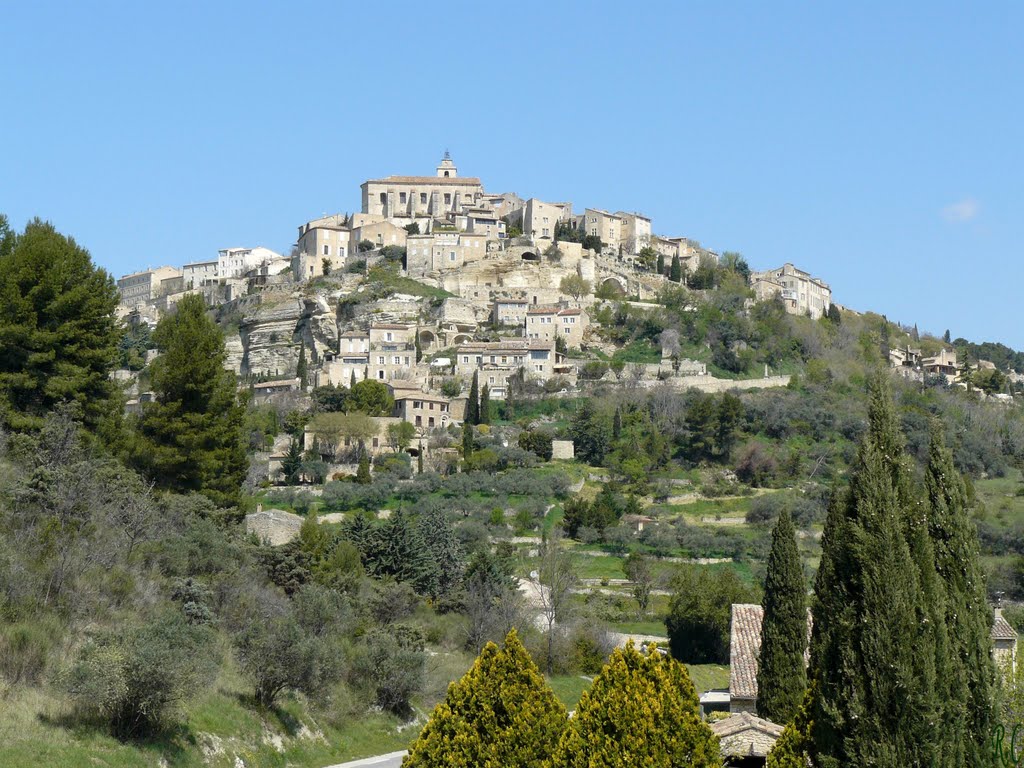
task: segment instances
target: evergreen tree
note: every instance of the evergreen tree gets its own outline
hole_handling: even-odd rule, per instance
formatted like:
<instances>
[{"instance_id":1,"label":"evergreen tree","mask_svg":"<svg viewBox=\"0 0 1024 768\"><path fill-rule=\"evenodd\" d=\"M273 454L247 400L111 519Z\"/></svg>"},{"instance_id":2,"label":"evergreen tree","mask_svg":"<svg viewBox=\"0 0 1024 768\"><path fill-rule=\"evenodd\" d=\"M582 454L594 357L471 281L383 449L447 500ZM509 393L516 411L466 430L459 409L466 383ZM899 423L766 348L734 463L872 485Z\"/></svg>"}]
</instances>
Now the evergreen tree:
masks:
<instances>
[{"instance_id":1,"label":"evergreen tree","mask_svg":"<svg viewBox=\"0 0 1024 768\"><path fill-rule=\"evenodd\" d=\"M665 276L665 257L663 253L659 252L657 258L657 271L660 276Z\"/></svg>"},{"instance_id":2,"label":"evergreen tree","mask_svg":"<svg viewBox=\"0 0 1024 768\"><path fill-rule=\"evenodd\" d=\"M479 423L479 414L480 416L479 403L478 372L474 371L468 396L464 421L466 424L475 425Z\"/></svg>"},{"instance_id":3,"label":"evergreen tree","mask_svg":"<svg viewBox=\"0 0 1024 768\"><path fill-rule=\"evenodd\" d=\"M832 324L837 325L841 324L842 319L841 317L841 313L838 306L834 303L830 303L827 313L827 317Z\"/></svg>"},{"instance_id":4,"label":"evergreen tree","mask_svg":"<svg viewBox=\"0 0 1024 768\"><path fill-rule=\"evenodd\" d=\"M431 509L422 513L417 520L418 535L422 538L426 548L437 567L437 579L430 587L429 596L435 599L447 597L454 594L460 586L464 570L465 552L453 526L444 511L437 509Z\"/></svg>"},{"instance_id":5,"label":"evergreen tree","mask_svg":"<svg viewBox=\"0 0 1024 768\"><path fill-rule=\"evenodd\" d=\"M598 466L602 464L610 446L610 433L606 417L599 413L592 400L587 398L579 407L569 427L569 433L574 442L576 457L580 460L592 465Z\"/></svg>"},{"instance_id":6,"label":"evergreen tree","mask_svg":"<svg viewBox=\"0 0 1024 768\"><path fill-rule=\"evenodd\" d=\"M915 323L912 330L911 335L911 339L915 342L920 342L920 337L918 327L916 323Z\"/></svg>"},{"instance_id":7,"label":"evergreen tree","mask_svg":"<svg viewBox=\"0 0 1024 768\"><path fill-rule=\"evenodd\" d=\"M806 684L805 651L807 644L806 588L802 571L794 526L789 511L784 509L779 516L773 531L766 576L760 652L757 679L758 688L757 715L776 723L787 723L794 717L803 697Z\"/></svg>"},{"instance_id":8,"label":"evergreen tree","mask_svg":"<svg viewBox=\"0 0 1024 768\"><path fill-rule=\"evenodd\" d=\"M296 370L296 376L300 381L300 387L304 392L307 387L307 363L304 343L301 343Z\"/></svg>"},{"instance_id":9,"label":"evergreen tree","mask_svg":"<svg viewBox=\"0 0 1024 768\"><path fill-rule=\"evenodd\" d=\"M943 340L946 344L950 344L951 342L951 334L949 329L948 329L944 332L943 336Z\"/></svg>"},{"instance_id":10,"label":"evergreen tree","mask_svg":"<svg viewBox=\"0 0 1024 768\"><path fill-rule=\"evenodd\" d=\"M417 473L422 474L424 470L424 462L423 445L422 440L420 440L418 449L417 458Z\"/></svg>"},{"instance_id":11,"label":"evergreen tree","mask_svg":"<svg viewBox=\"0 0 1024 768\"><path fill-rule=\"evenodd\" d=\"M356 375L353 367L350 378L350 384L349 389L350 393L355 386L357 382Z\"/></svg>"},{"instance_id":12,"label":"evergreen tree","mask_svg":"<svg viewBox=\"0 0 1024 768\"><path fill-rule=\"evenodd\" d=\"M372 481L368 452L366 451L365 446L361 446L360 453L355 482L359 484L370 484Z\"/></svg>"},{"instance_id":13,"label":"evergreen tree","mask_svg":"<svg viewBox=\"0 0 1024 768\"><path fill-rule=\"evenodd\" d=\"M293 438L290 443L288 451L281 463L281 471L284 476L287 483L292 484L298 483L303 459L302 449L298 439Z\"/></svg>"},{"instance_id":14,"label":"evergreen tree","mask_svg":"<svg viewBox=\"0 0 1024 768\"><path fill-rule=\"evenodd\" d=\"M622 417L621 408L617 406L613 416L612 435L613 440L617 441L620 437L622 429Z\"/></svg>"},{"instance_id":15,"label":"evergreen tree","mask_svg":"<svg viewBox=\"0 0 1024 768\"><path fill-rule=\"evenodd\" d=\"M588 691L584 692L550 762L551 768L582 768L643 766L647 768L673 768L680 766L706 768L721 766L718 739L700 716L697 694L684 665L651 649L645 653L639 652L631 642L623 649L616 649Z\"/></svg>"},{"instance_id":16,"label":"evergreen tree","mask_svg":"<svg viewBox=\"0 0 1024 768\"><path fill-rule=\"evenodd\" d=\"M439 567L425 541L416 520L400 508L396 511L382 524L372 528L364 549L360 549L368 572L378 578L391 577L398 581L409 583L419 595L430 595L436 592L441 577Z\"/></svg>"},{"instance_id":17,"label":"evergreen tree","mask_svg":"<svg viewBox=\"0 0 1024 768\"><path fill-rule=\"evenodd\" d=\"M836 768L842 765L945 766L942 749L946 736L937 725L942 708L936 689L937 644L934 625L924 619L934 613L922 584L922 572L908 542L915 508L902 441L886 378L881 375L872 380L869 409L869 428L861 444L845 498L833 501L826 521L821 562L816 580L810 673L817 687L811 709L815 764L821 768Z\"/></svg>"},{"instance_id":18,"label":"evergreen tree","mask_svg":"<svg viewBox=\"0 0 1024 768\"><path fill-rule=\"evenodd\" d=\"M403 762L403 768L476 768L486 766L506 768L530 768L544 764L556 746L567 722L565 709L555 696L513 630L508 635L501 650L493 642L486 645L470 670L458 681L450 685L445 700L438 704Z\"/></svg>"},{"instance_id":19,"label":"evergreen tree","mask_svg":"<svg viewBox=\"0 0 1024 768\"><path fill-rule=\"evenodd\" d=\"M415 337L415 360L418 364L422 358L422 346L420 337L418 332Z\"/></svg>"},{"instance_id":20,"label":"evergreen tree","mask_svg":"<svg viewBox=\"0 0 1024 768\"><path fill-rule=\"evenodd\" d=\"M468 422L464 422L462 429L462 448L463 460L467 461L473 452L475 447L474 443L472 426Z\"/></svg>"},{"instance_id":21,"label":"evergreen tree","mask_svg":"<svg viewBox=\"0 0 1024 768\"><path fill-rule=\"evenodd\" d=\"M246 467L243 433L244 408L238 403L235 375L224 367L225 351L222 333L207 314L204 300L199 294L187 295L177 304L175 313L163 317L152 336L162 354L151 364L151 381L156 401L145 404L139 424L138 446L133 452L133 460L160 487L184 492L199 491L221 506L230 506L237 502Z\"/></svg>"},{"instance_id":22,"label":"evergreen tree","mask_svg":"<svg viewBox=\"0 0 1024 768\"><path fill-rule=\"evenodd\" d=\"M488 384L485 383L481 389L479 405L478 424L490 424L490 393Z\"/></svg>"},{"instance_id":23,"label":"evergreen tree","mask_svg":"<svg viewBox=\"0 0 1024 768\"><path fill-rule=\"evenodd\" d=\"M109 377L117 359L121 333L114 315L118 302L118 290L107 272L93 265L89 252L48 224L35 218L19 236L11 231L5 219L0 224L0 425L16 430L41 428L44 416L62 402L75 402L80 406L84 424L91 429L119 420L123 405L117 384Z\"/></svg>"},{"instance_id":24,"label":"evergreen tree","mask_svg":"<svg viewBox=\"0 0 1024 768\"><path fill-rule=\"evenodd\" d=\"M669 279L673 282L680 283L682 275L680 259L678 255L674 255L672 258L670 270Z\"/></svg>"},{"instance_id":25,"label":"evergreen tree","mask_svg":"<svg viewBox=\"0 0 1024 768\"><path fill-rule=\"evenodd\" d=\"M947 728L954 732L963 729L963 765L987 765L987 743L995 718L993 706L996 690L996 677L991 655L991 635L992 613L987 603L984 571L981 566L977 533L969 516L967 492L963 479L955 468L950 450L946 446L939 422L933 422L925 484L928 501L930 533L934 545L936 570L945 587L946 607L945 623L948 629L950 666L946 699L953 705L947 713Z\"/></svg>"},{"instance_id":26,"label":"evergreen tree","mask_svg":"<svg viewBox=\"0 0 1024 768\"><path fill-rule=\"evenodd\" d=\"M766 768L808 768L808 752L810 748L810 709L815 690L813 685L804 693L802 703L792 720L785 725L782 733L768 754Z\"/></svg>"}]
</instances>

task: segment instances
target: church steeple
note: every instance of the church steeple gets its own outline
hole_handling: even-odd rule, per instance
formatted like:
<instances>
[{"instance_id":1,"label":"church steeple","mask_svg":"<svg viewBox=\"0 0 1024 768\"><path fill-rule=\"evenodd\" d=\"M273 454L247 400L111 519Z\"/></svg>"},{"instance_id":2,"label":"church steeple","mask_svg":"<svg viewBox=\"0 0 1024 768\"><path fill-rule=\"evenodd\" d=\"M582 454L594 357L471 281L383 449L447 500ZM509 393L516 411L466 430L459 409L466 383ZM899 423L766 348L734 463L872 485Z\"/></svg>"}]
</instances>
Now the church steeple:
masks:
<instances>
[{"instance_id":1,"label":"church steeple","mask_svg":"<svg viewBox=\"0 0 1024 768\"><path fill-rule=\"evenodd\" d=\"M446 149L443 158L440 164L436 169L437 177L449 178L453 178L457 177L457 169L454 163L451 159L450 154Z\"/></svg>"}]
</instances>

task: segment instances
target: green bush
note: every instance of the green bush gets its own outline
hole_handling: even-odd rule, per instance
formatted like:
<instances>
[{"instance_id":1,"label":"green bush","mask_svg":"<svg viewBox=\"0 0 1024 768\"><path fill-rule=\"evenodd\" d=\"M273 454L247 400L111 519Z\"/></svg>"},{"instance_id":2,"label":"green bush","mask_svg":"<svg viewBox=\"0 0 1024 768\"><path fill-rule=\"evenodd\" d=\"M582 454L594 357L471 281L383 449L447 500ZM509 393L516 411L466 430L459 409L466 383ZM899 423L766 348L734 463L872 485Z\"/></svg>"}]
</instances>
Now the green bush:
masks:
<instances>
[{"instance_id":1,"label":"green bush","mask_svg":"<svg viewBox=\"0 0 1024 768\"><path fill-rule=\"evenodd\" d=\"M59 623L52 619L42 619L34 621L23 621L0 627L0 672L5 680L13 685L20 684L33 685L39 683L47 668L52 652L60 640L61 630Z\"/></svg>"},{"instance_id":2,"label":"green bush","mask_svg":"<svg viewBox=\"0 0 1024 768\"><path fill-rule=\"evenodd\" d=\"M185 700L201 693L214 682L218 665L212 632L205 627L189 625L179 613L169 613L148 624L101 634L87 642L78 653L63 677L63 686L83 714L105 721L118 738L137 738L164 730Z\"/></svg>"}]
</instances>

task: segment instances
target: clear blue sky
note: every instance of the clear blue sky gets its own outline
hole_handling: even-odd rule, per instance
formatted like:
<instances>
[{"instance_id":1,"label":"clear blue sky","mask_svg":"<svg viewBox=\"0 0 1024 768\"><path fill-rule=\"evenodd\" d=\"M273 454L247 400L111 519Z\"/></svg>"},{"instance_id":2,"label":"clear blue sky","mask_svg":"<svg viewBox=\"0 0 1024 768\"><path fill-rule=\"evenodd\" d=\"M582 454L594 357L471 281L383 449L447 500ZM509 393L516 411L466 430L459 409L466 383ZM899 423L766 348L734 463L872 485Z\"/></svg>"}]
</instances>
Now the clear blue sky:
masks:
<instances>
[{"instance_id":1,"label":"clear blue sky","mask_svg":"<svg viewBox=\"0 0 1024 768\"><path fill-rule=\"evenodd\" d=\"M429 174L448 147L463 174L481 176L486 189L612 209L639 210L652 217L656 233L689 236L716 250L740 250L755 269L793 262L831 282L837 301L931 330L1024 348L1020 309L1024 271L1020 234L1024 196L1024 58L1020 50L1024 4L870 3L517 3L19 3L7 2L0 16L0 207L17 227L39 215L78 239L112 273L214 257L218 247L259 244L287 252L300 223L326 212L358 210L361 181L389 174Z\"/></svg>"}]
</instances>

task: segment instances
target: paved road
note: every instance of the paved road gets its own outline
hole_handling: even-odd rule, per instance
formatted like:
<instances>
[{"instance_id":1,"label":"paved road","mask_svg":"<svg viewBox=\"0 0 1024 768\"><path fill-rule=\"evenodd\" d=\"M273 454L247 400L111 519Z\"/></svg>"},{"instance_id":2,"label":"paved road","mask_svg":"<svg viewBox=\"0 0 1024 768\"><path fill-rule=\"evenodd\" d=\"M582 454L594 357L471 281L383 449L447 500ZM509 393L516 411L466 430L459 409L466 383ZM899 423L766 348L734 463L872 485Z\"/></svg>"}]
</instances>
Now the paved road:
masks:
<instances>
[{"instance_id":1,"label":"paved road","mask_svg":"<svg viewBox=\"0 0 1024 768\"><path fill-rule=\"evenodd\" d=\"M328 768L400 768L403 758L406 754L405 750L383 755L376 756L336 765L328 766Z\"/></svg>"}]
</instances>

